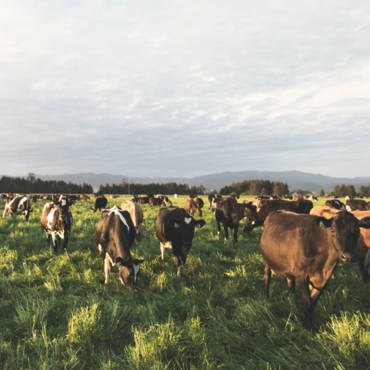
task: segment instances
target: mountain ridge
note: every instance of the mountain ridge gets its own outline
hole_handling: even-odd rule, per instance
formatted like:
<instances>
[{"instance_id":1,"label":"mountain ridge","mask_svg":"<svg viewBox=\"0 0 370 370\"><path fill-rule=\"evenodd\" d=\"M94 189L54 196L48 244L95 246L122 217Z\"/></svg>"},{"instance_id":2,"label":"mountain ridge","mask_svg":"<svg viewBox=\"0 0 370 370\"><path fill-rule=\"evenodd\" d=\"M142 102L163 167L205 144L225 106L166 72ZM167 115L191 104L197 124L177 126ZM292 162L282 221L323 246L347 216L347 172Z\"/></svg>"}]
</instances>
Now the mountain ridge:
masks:
<instances>
[{"instance_id":1,"label":"mountain ridge","mask_svg":"<svg viewBox=\"0 0 370 370\"><path fill-rule=\"evenodd\" d=\"M331 191L334 186L338 184L351 184L355 186L366 185L370 185L370 177L356 177L352 178L346 177L332 177L319 174L314 174L295 170L289 171L268 171L247 170L243 171L227 171L191 177L135 177L105 173L94 173L90 172L82 173L54 175L35 175L44 180L61 180L78 184L86 183L92 185L95 190L101 185L110 184L120 184L124 178L131 183L164 183L173 182L197 186L202 185L209 189L218 190L224 186L229 185L235 182L240 182L246 180L256 179L282 182L287 183L291 191L300 189L318 193L322 188L325 191Z\"/></svg>"}]
</instances>

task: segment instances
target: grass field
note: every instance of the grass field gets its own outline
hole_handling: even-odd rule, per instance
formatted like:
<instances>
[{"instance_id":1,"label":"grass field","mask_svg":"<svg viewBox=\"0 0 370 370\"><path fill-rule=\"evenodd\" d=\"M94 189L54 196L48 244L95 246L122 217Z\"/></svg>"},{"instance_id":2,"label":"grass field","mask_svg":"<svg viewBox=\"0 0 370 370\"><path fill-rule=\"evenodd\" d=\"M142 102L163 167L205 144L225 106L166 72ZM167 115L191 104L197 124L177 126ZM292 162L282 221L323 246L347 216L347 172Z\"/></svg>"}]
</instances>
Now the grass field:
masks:
<instances>
[{"instance_id":1,"label":"grass field","mask_svg":"<svg viewBox=\"0 0 370 370\"><path fill-rule=\"evenodd\" d=\"M289 293L284 279L273 277L270 289L271 299L265 300L263 288L263 264L259 249L259 240L262 229L257 228L248 234L239 233L239 243L234 247L231 241L225 243L217 236L214 215L207 211L208 202L204 196L206 226L196 231L192 247L181 280L177 278L171 252L167 250L165 263L161 263L159 244L155 236L154 223L159 208L144 205L144 228L142 242L132 247L133 257L144 258L136 291L124 288L118 280L116 269L112 269L109 286L104 286L103 262L94 244L93 235L99 214L92 211L92 200L78 202L71 209L74 219L68 253L60 252L56 255L48 248L39 223L44 200L33 204L33 210L29 222L24 222L20 217L0 219L0 369L174 369L370 369L370 284L365 285L360 279L357 264L338 265L335 276L322 295L315 310L316 331L306 329L300 296L296 293L297 302ZM108 206L119 205L126 196L109 200ZM174 205L184 206L185 196L174 200ZM0 213L4 206L1 202Z\"/></svg>"}]
</instances>

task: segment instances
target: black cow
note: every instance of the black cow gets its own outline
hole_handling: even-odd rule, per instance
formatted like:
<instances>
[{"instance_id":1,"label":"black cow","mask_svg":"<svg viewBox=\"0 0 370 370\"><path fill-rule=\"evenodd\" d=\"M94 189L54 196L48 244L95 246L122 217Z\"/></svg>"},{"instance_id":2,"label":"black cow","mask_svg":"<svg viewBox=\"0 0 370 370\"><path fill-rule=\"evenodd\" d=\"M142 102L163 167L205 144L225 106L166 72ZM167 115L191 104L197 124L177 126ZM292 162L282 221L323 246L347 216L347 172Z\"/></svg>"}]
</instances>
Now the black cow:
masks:
<instances>
[{"instance_id":1,"label":"black cow","mask_svg":"<svg viewBox=\"0 0 370 370\"><path fill-rule=\"evenodd\" d=\"M188 252L189 253L194 235L194 231L195 227L202 228L205 224L205 220L196 220L191 216L182 208L172 207L160 209L157 217L155 226L157 239L160 241L161 254L162 262L164 259L164 248L172 248L174 256L173 258L177 269L177 275L181 277L182 270L185 264Z\"/></svg>"},{"instance_id":2,"label":"black cow","mask_svg":"<svg viewBox=\"0 0 370 370\"><path fill-rule=\"evenodd\" d=\"M313 311L319 297L333 273L338 261L350 262L355 251L361 227L369 228L370 224L357 219L352 214L345 211L341 212L329 219L312 215L300 214L284 211L274 211L266 218L260 242L260 246L265 265L264 275L265 293L268 298L271 273L287 278L289 288L293 291L296 283L304 302L308 321L312 326ZM313 288L310 292L309 285Z\"/></svg>"},{"instance_id":3,"label":"black cow","mask_svg":"<svg viewBox=\"0 0 370 370\"><path fill-rule=\"evenodd\" d=\"M32 211L30 204L30 197L28 196L21 195L17 195L13 197L7 197L5 207L4 206L3 219L7 215L11 216L16 215L22 215L25 221L28 221L30 214Z\"/></svg>"},{"instance_id":4,"label":"black cow","mask_svg":"<svg viewBox=\"0 0 370 370\"><path fill-rule=\"evenodd\" d=\"M228 228L234 231L233 242L236 243L237 241L237 237L239 222L242 218L247 217L247 219L256 219L256 206L250 203L245 203L241 204L236 202L234 198L231 197L224 200L220 201L216 203L215 217L217 225L218 235L220 235L221 229L220 224L222 223L224 227L224 236L225 242L228 238Z\"/></svg>"},{"instance_id":5,"label":"black cow","mask_svg":"<svg viewBox=\"0 0 370 370\"><path fill-rule=\"evenodd\" d=\"M72 215L69 209L69 203L64 199L60 202L49 202L45 204L42 213L40 223L42 228L46 235L47 239L48 247L52 241L54 252L57 252L58 247L63 239L63 249L67 249L72 225L73 221Z\"/></svg>"},{"instance_id":6,"label":"black cow","mask_svg":"<svg viewBox=\"0 0 370 370\"><path fill-rule=\"evenodd\" d=\"M95 200L94 203L94 207L93 209L95 213L99 208L99 211L106 208L108 202L107 198L103 195L98 195Z\"/></svg>"},{"instance_id":7,"label":"black cow","mask_svg":"<svg viewBox=\"0 0 370 370\"><path fill-rule=\"evenodd\" d=\"M215 211L217 204L218 203L222 201L223 199L222 195L216 194L211 194L208 196L209 204L209 212Z\"/></svg>"},{"instance_id":8,"label":"black cow","mask_svg":"<svg viewBox=\"0 0 370 370\"><path fill-rule=\"evenodd\" d=\"M133 259L130 252L130 248L135 238L135 228L128 212L120 210L116 205L111 208L103 210L97 225L94 237L96 245L104 260L105 284L109 283L109 274L111 267L117 265L119 278L122 284L127 287L136 283L140 269L140 265L144 260Z\"/></svg>"},{"instance_id":9,"label":"black cow","mask_svg":"<svg viewBox=\"0 0 370 370\"><path fill-rule=\"evenodd\" d=\"M346 205L344 203L337 199L330 199L332 200L327 200L325 203L326 206L341 210L346 210Z\"/></svg>"}]
</instances>

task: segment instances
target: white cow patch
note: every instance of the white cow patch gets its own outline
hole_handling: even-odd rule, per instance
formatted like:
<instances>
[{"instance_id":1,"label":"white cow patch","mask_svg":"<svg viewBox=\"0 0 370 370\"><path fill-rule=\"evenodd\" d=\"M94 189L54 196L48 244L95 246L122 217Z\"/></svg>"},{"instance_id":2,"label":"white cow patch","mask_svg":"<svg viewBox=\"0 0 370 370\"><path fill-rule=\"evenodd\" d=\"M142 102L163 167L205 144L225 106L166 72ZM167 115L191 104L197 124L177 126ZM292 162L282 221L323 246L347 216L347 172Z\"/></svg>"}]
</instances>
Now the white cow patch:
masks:
<instances>
[{"instance_id":1,"label":"white cow patch","mask_svg":"<svg viewBox=\"0 0 370 370\"><path fill-rule=\"evenodd\" d=\"M56 209L57 208L53 208L49 213L47 217L48 227L48 229L51 229L52 227L53 222L55 215L54 217Z\"/></svg>"},{"instance_id":2,"label":"white cow patch","mask_svg":"<svg viewBox=\"0 0 370 370\"><path fill-rule=\"evenodd\" d=\"M103 248L100 243L99 245L98 243L98 248L100 252L103 252Z\"/></svg>"},{"instance_id":3,"label":"white cow patch","mask_svg":"<svg viewBox=\"0 0 370 370\"><path fill-rule=\"evenodd\" d=\"M134 281L136 284L137 275L140 270L140 264L134 264L132 265L133 267L134 277Z\"/></svg>"},{"instance_id":4,"label":"white cow patch","mask_svg":"<svg viewBox=\"0 0 370 370\"><path fill-rule=\"evenodd\" d=\"M122 215L119 208L117 206L113 206L110 210L109 214L114 213L119 216L119 217L121 221L127 228L127 230L130 230L129 225L128 225L126 220Z\"/></svg>"},{"instance_id":5,"label":"white cow patch","mask_svg":"<svg viewBox=\"0 0 370 370\"><path fill-rule=\"evenodd\" d=\"M68 203L67 202L64 198L61 203L62 206L64 206Z\"/></svg>"},{"instance_id":6,"label":"white cow patch","mask_svg":"<svg viewBox=\"0 0 370 370\"><path fill-rule=\"evenodd\" d=\"M192 220L192 219L190 216L189 218L185 217L184 220L184 221L186 224L190 224Z\"/></svg>"}]
</instances>

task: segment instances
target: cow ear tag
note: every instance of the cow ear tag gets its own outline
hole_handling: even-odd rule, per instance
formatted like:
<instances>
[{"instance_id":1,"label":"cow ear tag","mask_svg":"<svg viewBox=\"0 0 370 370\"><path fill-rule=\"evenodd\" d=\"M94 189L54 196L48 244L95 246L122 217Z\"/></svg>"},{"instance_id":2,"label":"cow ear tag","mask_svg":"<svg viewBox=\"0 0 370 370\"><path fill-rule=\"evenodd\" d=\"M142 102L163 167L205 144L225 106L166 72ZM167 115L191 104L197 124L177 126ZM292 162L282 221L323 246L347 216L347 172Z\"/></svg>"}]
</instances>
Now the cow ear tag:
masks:
<instances>
[{"instance_id":1,"label":"cow ear tag","mask_svg":"<svg viewBox=\"0 0 370 370\"><path fill-rule=\"evenodd\" d=\"M185 217L184 220L184 221L186 224L190 224L192 220L192 219L190 216L189 218Z\"/></svg>"}]
</instances>

